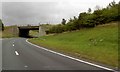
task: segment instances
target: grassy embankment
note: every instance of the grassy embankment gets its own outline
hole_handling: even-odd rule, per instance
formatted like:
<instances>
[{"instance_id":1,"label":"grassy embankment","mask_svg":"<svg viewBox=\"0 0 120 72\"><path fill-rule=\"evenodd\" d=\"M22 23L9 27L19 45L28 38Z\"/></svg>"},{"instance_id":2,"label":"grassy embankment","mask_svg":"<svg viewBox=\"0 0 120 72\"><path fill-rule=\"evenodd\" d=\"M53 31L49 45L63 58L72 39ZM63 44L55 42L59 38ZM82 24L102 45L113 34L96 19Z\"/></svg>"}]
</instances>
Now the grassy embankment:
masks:
<instances>
[{"instance_id":1,"label":"grassy embankment","mask_svg":"<svg viewBox=\"0 0 120 72\"><path fill-rule=\"evenodd\" d=\"M2 31L0 31L0 38L2 38Z\"/></svg>"},{"instance_id":2,"label":"grassy embankment","mask_svg":"<svg viewBox=\"0 0 120 72\"><path fill-rule=\"evenodd\" d=\"M44 36L37 38L30 39L29 41L35 44L51 49L56 51L65 53L66 54L80 58L86 59L98 62L112 66L117 67L118 67L118 26L117 22L115 23L110 24L112 23L110 23L105 25L101 25L94 28L88 29L82 29L79 31L70 32L59 34L57 34L49 36Z\"/></svg>"},{"instance_id":3,"label":"grassy embankment","mask_svg":"<svg viewBox=\"0 0 120 72\"><path fill-rule=\"evenodd\" d=\"M17 32L18 34L16 26L5 26L4 31L1 32L2 39L3 38L9 38L14 37L18 37L18 36Z\"/></svg>"}]
</instances>

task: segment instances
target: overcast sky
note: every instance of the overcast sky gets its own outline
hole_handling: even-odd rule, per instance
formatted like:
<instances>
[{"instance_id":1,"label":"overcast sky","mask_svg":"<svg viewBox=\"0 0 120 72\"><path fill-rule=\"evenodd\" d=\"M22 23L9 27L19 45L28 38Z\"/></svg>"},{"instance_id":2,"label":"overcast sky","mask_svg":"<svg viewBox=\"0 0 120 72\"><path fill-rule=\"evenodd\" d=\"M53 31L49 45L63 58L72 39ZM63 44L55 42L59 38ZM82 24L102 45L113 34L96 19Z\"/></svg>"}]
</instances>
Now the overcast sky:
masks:
<instances>
[{"instance_id":1,"label":"overcast sky","mask_svg":"<svg viewBox=\"0 0 120 72\"><path fill-rule=\"evenodd\" d=\"M47 23L56 24L61 23L62 18L64 18L68 20L68 19L74 17L72 16L77 16L82 12L86 12L90 7L93 11L94 10L96 5L99 5L101 7L106 7L109 3L113 1L113 0L103 0L105 1L101 0L2 0L2 4L0 1L0 19L1 17L5 25L12 25L19 24L17 25L31 24L38 25L38 23ZM120 0L115 0L117 2Z\"/></svg>"}]
</instances>

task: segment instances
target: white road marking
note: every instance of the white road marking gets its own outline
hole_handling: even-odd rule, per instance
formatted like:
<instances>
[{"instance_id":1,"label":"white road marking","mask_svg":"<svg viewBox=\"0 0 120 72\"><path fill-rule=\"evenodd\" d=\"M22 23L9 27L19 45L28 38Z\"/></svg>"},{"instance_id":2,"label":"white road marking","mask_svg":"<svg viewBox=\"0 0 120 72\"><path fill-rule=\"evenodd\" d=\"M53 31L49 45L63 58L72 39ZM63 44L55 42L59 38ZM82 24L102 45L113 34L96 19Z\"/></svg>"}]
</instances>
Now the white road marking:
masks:
<instances>
[{"instance_id":1,"label":"white road marking","mask_svg":"<svg viewBox=\"0 0 120 72\"><path fill-rule=\"evenodd\" d=\"M89 62L79 59L73 57L63 54L50 50L43 47L37 46L39 45L32 44L32 43L27 40L29 39L26 39L26 42L34 46L44 50L48 51L52 53L57 54L64 57L74 60L76 60L76 61L84 63L90 65L103 69L111 71L115 71L115 70L110 68L99 65Z\"/></svg>"},{"instance_id":2,"label":"white road marking","mask_svg":"<svg viewBox=\"0 0 120 72\"><path fill-rule=\"evenodd\" d=\"M20 55L19 54L16 50L15 53L16 55Z\"/></svg>"},{"instance_id":3,"label":"white road marking","mask_svg":"<svg viewBox=\"0 0 120 72\"><path fill-rule=\"evenodd\" d=\"M14 44L13 45L14 47Z\"/></svg>"},{"instance_id":4,"label":"white road marking","mask_svg":"<svg viewBox=\"0 0 120 72\"><path fill-rule=\"evenodd\" d=\"M23 67L27 68L29 66L26 65Z\"/></svg>"}]
</instances>

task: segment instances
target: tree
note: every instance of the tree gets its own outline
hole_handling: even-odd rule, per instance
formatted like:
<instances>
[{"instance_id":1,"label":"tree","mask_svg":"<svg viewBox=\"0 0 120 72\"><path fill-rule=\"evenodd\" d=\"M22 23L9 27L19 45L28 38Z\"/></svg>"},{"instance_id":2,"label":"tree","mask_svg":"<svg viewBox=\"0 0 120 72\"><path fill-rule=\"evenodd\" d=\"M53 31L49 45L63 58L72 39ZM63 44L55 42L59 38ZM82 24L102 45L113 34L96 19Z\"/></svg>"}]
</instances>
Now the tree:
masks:
<instances>
[{"instance_id":1,"label":"tree","mask_svg":"<svg viewBox=\"0 0 120 72\"><path fill-rule=\"evenodd\" d=\"M115 6L116 4L117 3L113 0L111 3L112 6Z\"/></svg>"},{"instance_id":2,"label":"tree","mask_svg":"<svg viewBox=\"0 0 120 72\"><path fill-rule=\"evenodd\" d=\"M64 19L62 19L62 24L65 25L66 24L66 20Z\"/></svg>"},{"instance_id":3,"label":"tree","mask_svg":"<svg viewBox=\"0 0 120 72\"><path fill-rule=\"evenodd\" d=\"M86 12L82 12L84 13L80 13L78 18L79 20L83 20L84 18L87 14Z\"/></svg>"},{"instance_id":4,"label":"tree","mask_svg":"<svg viewBox=\"0 0 120 72\"><path fill-rule=\"evenodd\" d=\"M83 28L91 28L97 26L95 25L105 24L112 21L119 21L120 19L120 15L119 11L120 7L120 0L118 4L114 1L110 3L109 4L106 8L100 8L100 6L98 5L96 5L95 9L91 14L92 9L91 11L91 8L88 8L88 12L84 12L80 13L78 17L73 16L75 17L69 19L67 23L66 22L65 18L64 20L63 18L61 23L64 25L57 25L51 28L48 32L51 33L61 33L65 31L68 31L79 30Z\"/></svg>"},{"instance_id":5,"label":"tree","mask_svg":"<svg viewBox=\"0 0 120 72\"><path fill-rule=\"evenodd\" d=\"M92 11L90 7L88 10L88 13L92 13L90 12Z\"/></svg>"},{"instance_id":6,"label":"tree","mask_svg":"<svg viewBox=\"0 0 120 72\"><path fill-rule=\"evenodd\" d=\"M116 5L116 2L114 0L110 3L108 3L110 4L106 7L110 9L112 7Z\"/></svg>"},{"instance_id":7,"label":"tree","mask_svg":"<svg viewBox=\"0 0 120 72\"><path fill-rule=\"evenodd\" d=\"M4 31L2 30L4 30L4 25L1 19L0 20L0 30Z\"/></svg>"}]
</instances>

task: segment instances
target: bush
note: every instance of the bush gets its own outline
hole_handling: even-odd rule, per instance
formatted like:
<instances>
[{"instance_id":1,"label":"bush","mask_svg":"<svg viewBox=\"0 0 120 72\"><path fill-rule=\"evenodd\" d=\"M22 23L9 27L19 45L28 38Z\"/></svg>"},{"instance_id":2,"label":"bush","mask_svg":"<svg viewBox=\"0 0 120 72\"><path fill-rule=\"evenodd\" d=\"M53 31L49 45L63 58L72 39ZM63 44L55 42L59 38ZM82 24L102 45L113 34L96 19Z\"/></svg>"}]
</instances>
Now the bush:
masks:
<instances>
[{"instance_id":1,"label":"bush","mask_svg":"<svg viewBox=\"0 0 120 72\"><path fill-rule=\"evenodd\" d=\"M51 28L46 32L50 33L60 33L64 32L64 26L59 24L60 25L56 25Z\"/></svg>"},{"instance_id":2,"label":"bush","mask_svg":"<svg viewBox=\"0 0 120 72\"><path fill-rule=\"evenodd\" d=\"M0 30L4 31L2 30L4 30L4 25L1 19L0 20Z\"/></svg>"}]
</instances>

